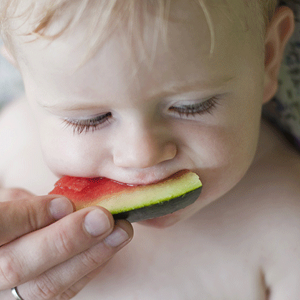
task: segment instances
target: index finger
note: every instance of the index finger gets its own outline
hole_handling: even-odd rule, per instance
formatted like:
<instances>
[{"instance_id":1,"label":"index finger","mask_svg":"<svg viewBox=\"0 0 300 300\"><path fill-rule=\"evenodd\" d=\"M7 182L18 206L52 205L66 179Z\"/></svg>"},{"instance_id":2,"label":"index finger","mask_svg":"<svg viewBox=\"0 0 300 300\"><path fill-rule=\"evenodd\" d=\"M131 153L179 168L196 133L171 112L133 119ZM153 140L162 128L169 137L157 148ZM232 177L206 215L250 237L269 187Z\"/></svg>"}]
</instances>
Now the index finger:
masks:
<instances>
[{"instance_id":1,"label":"index finger","mask_svg":"<svg viewBox=\"0 0 300 300\"><path fill-rule=\"evenodd\" d=\"M33 196L26 199L3 202L0 203L0 246L1 246L11 241L28 233L44 227L69 214L74 211L74 206L67 198L50 195L51 196Z\"/></svg>"}]
</instances>

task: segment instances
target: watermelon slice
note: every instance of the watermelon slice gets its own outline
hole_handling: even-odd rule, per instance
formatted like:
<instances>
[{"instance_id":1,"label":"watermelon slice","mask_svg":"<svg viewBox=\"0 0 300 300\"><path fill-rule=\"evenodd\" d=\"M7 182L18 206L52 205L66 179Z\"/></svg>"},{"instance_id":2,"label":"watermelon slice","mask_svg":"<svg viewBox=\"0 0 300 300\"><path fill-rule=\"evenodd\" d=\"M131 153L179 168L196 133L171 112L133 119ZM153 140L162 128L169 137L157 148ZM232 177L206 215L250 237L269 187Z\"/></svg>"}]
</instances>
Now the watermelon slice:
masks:
<instances>
[{"instance_id":1,"label":"watermelon slice","mask_svg":"<svg viewBox=\"0 0 300 300\"><path fill-rule=\"evenodd\" d=\"M54 189L49 194L56 194L65 196L74 202L76 209L81 209L88 206L97 205L104 207L112 213L115 219L126 219L131 222L135 222L158 217L172 213L193 203L199 196L201 191L202 185L199 179L198 175L188 170L182 170L159 182L147 185L130 185L114 181L107 178L85 178L65 176L56 182Z\"/></svg>"}]
</instances>

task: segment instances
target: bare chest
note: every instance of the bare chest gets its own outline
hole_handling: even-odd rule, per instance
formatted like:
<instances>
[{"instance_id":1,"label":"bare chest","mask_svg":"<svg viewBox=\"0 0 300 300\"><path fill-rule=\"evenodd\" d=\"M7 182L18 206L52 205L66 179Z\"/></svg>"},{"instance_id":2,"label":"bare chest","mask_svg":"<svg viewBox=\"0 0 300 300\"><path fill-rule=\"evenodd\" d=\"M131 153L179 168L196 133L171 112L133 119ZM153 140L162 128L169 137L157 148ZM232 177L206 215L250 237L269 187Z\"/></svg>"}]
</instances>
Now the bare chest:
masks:
<instances>
[{"instance_id":1,"label":"bare chest","mask_svg":"<svg viewBox=\"0 0 300 300\"><path fill-rule=\"evenodd\" d=\"M239 186L230 193L227 198L210 205L187 221L163 230L153 229L136 225L134 240L111 260L101 274L73 299L78 300L96 300L100 299L127 300L163 300L167 299L178 300L249 300L267 300L267 287L274 293L292 295L275 299L300 299L300 292L298 285L300 278L300 247L299 236L300 228L299 181L294 180L299 177L299 171L291 178L291 171L295 164L291 162L291 167L275 167L267 162L258 171L249 173ZM2 184L6 187L22 187L36 194L47 194L52 188L56 178L45 165L40 150L36 129L33 125L19 126L15 131L8 121L2 128L10 128L11 133L4 134L5 138L0 140L5 151L0 165ZM10 147L8 138L11 134L14 138ZM287 280L289 275L292 280ZM297 285L292 283L297 281Z\"/></svg>"},{"instance_id":2,"label":"bare chest","mask_svg":"<svg viewBox=\"0 0 300 300\"><path fill-rule=\"evenodd\" d=\"M213 237L201 234L195 235L195 228L186 225L163 232L136 226L134 240L113 259L93 282L74 299L78 300L84 299L97 300L100 294L102 299L120 299L128 300L145 299L200 300L219 300L249 299L266 300L266 290L257 261L246 242L240 247L232 243L232 239L227 241L217 236Z\"/></svg>"}]
</instances>

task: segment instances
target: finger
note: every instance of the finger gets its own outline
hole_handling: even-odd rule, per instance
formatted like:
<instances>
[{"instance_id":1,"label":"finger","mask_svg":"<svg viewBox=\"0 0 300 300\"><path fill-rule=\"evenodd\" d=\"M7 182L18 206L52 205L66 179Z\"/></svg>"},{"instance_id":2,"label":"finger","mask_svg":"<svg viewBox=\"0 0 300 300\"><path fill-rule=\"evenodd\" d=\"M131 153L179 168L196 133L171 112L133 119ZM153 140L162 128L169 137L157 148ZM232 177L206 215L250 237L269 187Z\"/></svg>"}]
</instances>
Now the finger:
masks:
<instances>
[{"instance_id":1,"label":"finger","mask_svg":"<svg viewBox=\"0 0 300 300\"><path fill-rule=\"evenodd\" d=\"M55 266L69 259L79 253L98 243L108 235L113 230L114 222L112 215L105 209L98 207L93 207L81 210L69 215L53 224L40 230L35 231L8 244L0 248L0 288L7 288L15 286L34 278Z\"/></svg>"},{"instance_id":2,"label":"finger","mask_svg":"<svg viewBox=\"0 0 300 300\"><path fill-rule=\"evenodd\" d=\"M0 246L1 246L13 240L26 234L46 226L74 211L73 204L67 199L63 197L56 197L52 196L42 196L44 197L32 196L27 199L14 201L0 202Z\"/></svg>"},{"instance_id":3,"label":"finger","mask_svg":"<svg viewBox=\"0 0 300 300\"><path fill-rule=\"evenodd\" d=\"M105 266L107 262L100 267L81 279L68 289L62 292L62 293L59 298L58 296L57 298L62 299L71 299L76 295L93 279L98 275ZM14 299L11 292L11 289L8 289L0 291L0 299L3 300L12 300ZM21 288L21 292L19 291L20 287L18 287L18 293L24 297L25 299L25 296L21 293L26 289L26 285L24 284Z\"/></svg>"},{"instance_id":4,"label":"finger","mask_svg":"<svg viewBox=\"0 0 300 300\"><path fill-rule=\"evenodd\" d=\"M71 299L77 295L81 290L97 276L107 264L110 260L109 260L106 262L100 267L93 271L89 274L82 278L77 282L66 290L61 294L63 300L64 299Z\"/></svg>"},{"instance_id":5,"label":"finger","mask_svg":"<svg viewBox=\"0 0 300 300\"><path fill-rule=\"evenodd\" d=\"M102 270L108 260L131 240L133 233L132 227L127 221L119 221L113 232L103 241L92 247L86 251L81 253L69 260L50 270L33 280L18 287L21 295L26 299L38 300L51 299L70 299L76 295L80 290Z\"/></svg>"}]
</instances>

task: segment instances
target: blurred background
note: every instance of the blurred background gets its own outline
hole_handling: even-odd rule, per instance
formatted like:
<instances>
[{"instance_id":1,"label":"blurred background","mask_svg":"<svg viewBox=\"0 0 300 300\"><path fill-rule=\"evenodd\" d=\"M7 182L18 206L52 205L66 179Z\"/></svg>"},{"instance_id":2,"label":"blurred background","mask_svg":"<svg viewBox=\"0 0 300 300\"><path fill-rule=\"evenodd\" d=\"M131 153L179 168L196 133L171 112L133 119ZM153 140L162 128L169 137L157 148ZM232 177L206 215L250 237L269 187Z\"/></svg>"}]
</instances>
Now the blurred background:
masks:
<instances>
[{"instance_id":1,"label":"blurred background","mask_svg":"<svg viewBox=\"0 0 300 300\"><path fill-rule=\"evenodd\" d=\"M7 60L0 55L0 109L2 108L4 104L5 104L11 100L20 96L23 92L23 86L21 78L19 71L12 66ZM0 39L0 47L2 47L2 42Z\"/></svg>"}]
</instances>

